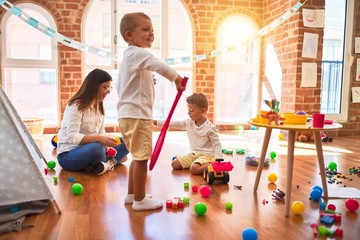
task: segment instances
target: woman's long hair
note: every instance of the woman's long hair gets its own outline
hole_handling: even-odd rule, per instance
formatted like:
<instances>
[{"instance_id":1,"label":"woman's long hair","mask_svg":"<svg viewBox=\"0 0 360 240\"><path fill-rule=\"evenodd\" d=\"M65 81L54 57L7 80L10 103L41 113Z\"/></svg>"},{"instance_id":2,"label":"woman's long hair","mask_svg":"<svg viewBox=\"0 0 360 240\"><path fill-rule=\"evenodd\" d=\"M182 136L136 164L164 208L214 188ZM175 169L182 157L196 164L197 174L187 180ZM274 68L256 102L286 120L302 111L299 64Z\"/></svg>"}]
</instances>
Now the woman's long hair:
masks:
<instances>
[{"instance_id":1,"label":"woman's long hair","mask_svg":"<svg viewBox=\"0 0 360 240\"><path fill-rule=\"evenodd\" d=\"M111 75L105 71L100 69L94 69L87 75L78 91L76 92L74 96L69 99L68 104L70 106L77 103L79 111L83 111L91 106L95 98L98 103L97 107L104 116L104 109L103 102L98 102L99 91L99 87L103 82L112 81Z\"/></svg>"}]
</instances>

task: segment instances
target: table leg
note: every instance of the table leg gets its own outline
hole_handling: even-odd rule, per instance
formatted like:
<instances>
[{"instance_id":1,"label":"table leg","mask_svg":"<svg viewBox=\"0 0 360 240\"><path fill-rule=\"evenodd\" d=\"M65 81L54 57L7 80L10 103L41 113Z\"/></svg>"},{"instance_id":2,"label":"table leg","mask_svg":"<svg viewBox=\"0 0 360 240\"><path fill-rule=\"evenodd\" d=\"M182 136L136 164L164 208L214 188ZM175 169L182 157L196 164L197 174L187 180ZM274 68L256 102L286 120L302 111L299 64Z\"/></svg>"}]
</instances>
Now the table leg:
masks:
<instances>
[{"instance_id":1,"label":"table leg","mask_svg":"<svg viewBox=\"0 0 360 240\"><path fill-rule=\"evenodd\" d=\"M322 146L322 140L320 135L320 131L313 131L317 154L320 171L321 179L323 188L324 198L328 199L328 192L326 178L324 160Z\"/></svg>"},{"instance_id":2,"label":"table leg","mask_svg":"<svg viewBox=\"0 0 360 240\"><path fill-rule=\"evenodd\" d=\"M293 171L294 153L295 139L296 131L294 130L289 130L288 135L288 141L287 160L287 171L286 186L285 205L285 216L288 217L290 212L290 203L291 197L292 179Z\"/></svg>"},{"instance_id":3,"label":"table leg","mask_svg":"<svg viewBox=\"0 0 360 240\"><path fill-rule=\"evenodd\" d=\"M261 154L259 161L257 173L255 182L254 187L254 192L256 192L258 187L262 171L264 165L265 159L266 154L270 139L272 130L272 128L266 128L265 135L264 134L264 139L262 147Z\"/></svg>"}]
</instances>

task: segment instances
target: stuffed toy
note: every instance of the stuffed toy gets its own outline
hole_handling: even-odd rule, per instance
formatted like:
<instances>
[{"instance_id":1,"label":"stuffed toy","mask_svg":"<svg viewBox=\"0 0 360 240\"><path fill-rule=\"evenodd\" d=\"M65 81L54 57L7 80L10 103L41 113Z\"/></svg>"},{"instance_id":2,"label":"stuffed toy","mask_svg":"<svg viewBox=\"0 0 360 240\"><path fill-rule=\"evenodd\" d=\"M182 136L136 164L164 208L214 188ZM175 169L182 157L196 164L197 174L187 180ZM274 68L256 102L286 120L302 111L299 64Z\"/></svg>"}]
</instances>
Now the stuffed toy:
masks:
<instances>
[{"instance_id":1,"label":"stuffed toy","mask_svg":"<svg viewBox=\"0 0 360 240\"><path fill-rule=\"evenodd\" d=\"M296 134L296 140L302 142L314 142L313 132L311 131L298 131Z\"/></svg>"}]
</instances>

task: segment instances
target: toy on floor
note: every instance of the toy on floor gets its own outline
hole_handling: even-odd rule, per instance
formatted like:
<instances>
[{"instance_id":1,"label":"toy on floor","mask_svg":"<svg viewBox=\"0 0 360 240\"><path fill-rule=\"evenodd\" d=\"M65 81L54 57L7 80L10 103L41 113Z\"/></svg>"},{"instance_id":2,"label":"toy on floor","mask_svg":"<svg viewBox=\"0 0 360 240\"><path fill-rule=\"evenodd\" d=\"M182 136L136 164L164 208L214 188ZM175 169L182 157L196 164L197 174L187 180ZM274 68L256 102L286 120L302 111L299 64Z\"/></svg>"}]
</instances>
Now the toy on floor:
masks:
<instances>
[{"instance_id":1,"label":"toy on floor","mask_svg":"<svg viewBox=\"0 0 360 240\"><path fill-rule=\"evenodd\" d=\"M345 205L347 209L351 212L355 212L359 207L359 203L357 202L358 201L352 198L350 198L346 200Z\"/></svg>"},{"instance_id":2,"label":"toy on floor","mask_svg":"<svg viewBox=\"0 0 360 240\"><path fill-rule=\"evenodd\" d=\"M332 142L333 140L334 139L330 136L328 136L323 132L321 132L321 136L322 142Z\"/></svg>"},{"instance_id":3,"label":"toy on floor","mask_svg":"<svg viewBox=\"0 0 360 240\"><path fill-rule=\"evenodd\" d=\"M305 206L301 201L294 201L291 206L291 209L294 214L300 215L304 212Z\"/></svg>"},{"instance_id":4,"label":"toy on floor","mask_svg":"<svg viewBox=\"0 0 360 240\"><path fill-rule=\"evenodd\" d=\"M75 195L79 195L81 194L83 190L83 186L79 183L74 183L71 188L72 193Z\"/></svg>"},{"instance_id":5,"label":"toy on floor","mask_svg":"<svg viewBox=\"0 0 360 240\"><path fill-rule=\"evenodd\" d=\"M275 183L277 180L277 175L275 173L271 173L268 175L268 179L270 183Z\"/></svg>"},{"instance_id":6,"label":"toy on floor","mask_svg":"<svg viewBox=\"0 0 360 240\"><path fill-rule=\"evenodd\" d=\"M302 142L314 142L314 138L313 133L312 131L297 131L296 134L296 140Z\"/></svg>"},{"instance_id":7,"label":"toy on floor","mask_svg":"<svg viewBox=\"0 0 360 240\"><path fill-rule=\"evenodd\" d=\"M257 158L254 156L246 156L245 160L245 164L247 165L254 166L258 166L259 164L259 158ZM266 158L264 162L264 167L268 167L269 165L269 158Z\"/></svg>"},{"instance_id":8,"label":"toy on floor","mask_svg":"<svg viewBox=\"0 0 360 240\"><path fill-rule=\"evenodd\" d=\"M233 169L233 165L229 162L224 162L224 159L220 158L216 158L218 159L213 159L213 161L209 163L209 165L205 169L203 173L203 176L206 181L211 185L215 183L215 182L228 183L230 179L229 172Z\"/></svg>"},{"instance_id":9,"label":"toy on floor","mask_svg":"<svg viewBox=\"0 0 360 240\"><path fill-rule=\"evenodd\" d=\"M230 202L226 202L225 205L225 209L229 211L231 211L233 206L234 205Z\"/></svg>"},{"instance_id":10,"label":"toy on floor","mask_svg":"<svg viewBox=\"0 0 360 240\"><path fill-rule=\"evenodd\" d=\"M195 204L194 209L194 210L198 216L204 216L207 210L207 206L206 204L202 202L199 202Z\"/></svg>"},{"instance_id":11,"label":"toy on floor","mask_svg":"<svg viewBox=\"0 0 360 240\"><path fill-rule=\"evenodd\" d=\"M48 161L47 164L48 169L54 169L56 165L56 162L51 160L52 161Z\"/></svg>"},{"instance_id":12,"label":"toy on floor","mask_svg":"<svg viewBox=\"0 0 360 240\"><path fill-rule=\"evenodd\" d=\"M200 194L205 198L209 197L211 193L211 188L207 185L202 185L199 189Z\"/></svg>"},{"instance_id":13,"label":"toy on floor","mask_svg":"<svg viewBox=\"0 0 360 240\"><path fill-rule=\"evenodd\" d=\"M273 191L273 195L272 193L273 199L281 201L284 201L285 194L286 193L279 189L275 190L277 191Z\"/></svg>"},{"instance_id":14,"label":"toy on floor","mask_svg":"<svg viewBox=\"0 0 360 240\"><path fill-rule=\"evenodd\" d=\"M54 135L51 140L51 142L54 148L57 148L58 138L58 136L56 135Z\"/></svg>"},{"instance_id":15,"label":"toy on floor","mask_svg":"<svg viewBox=\"0 0 360 240\"><path fill-rule=\"evenodd\" d=\"M265 114L266 115L260 115L264 118L268 119L267 125L271 125L273 121L275 125L280 125L280 121L282 121L286 119L282 117L279 114L274 111L270 111Z\"/></svg>"},{"instance_id":16,"label":"toy on floor","mask_svg":"<svg viewBox=\"0 0 360 240\"><path fill-rule=\"evenodd\" d=\"M245 240L256 240L258 239L258 235L257 231L253 228L249 227L249 228L244 229L242 233L242 239Z\"/></svg>"},{"instance_id":17,"label":"toy on floor","mask_svg":"<svg viewBox=\"0 0 360 240\"><path fill-rule=\"evenodd\" d=\"M222 148L222 153L226 154L227 155L232 155L233 154L233 150L223 149Z\"/></svg>"},{"instance_id":18,"label":"toy on floor","mask_svg":"<svg viewBox=\"0 0 360 240\"><path fill-rule=\"evenodd\" d=\"M166 208L179 209L183 209L185 205L183 201L179 198L181 197L174 197L174 199L172 200L167 200L166 203Z\"/></svg>"}]
</instances>

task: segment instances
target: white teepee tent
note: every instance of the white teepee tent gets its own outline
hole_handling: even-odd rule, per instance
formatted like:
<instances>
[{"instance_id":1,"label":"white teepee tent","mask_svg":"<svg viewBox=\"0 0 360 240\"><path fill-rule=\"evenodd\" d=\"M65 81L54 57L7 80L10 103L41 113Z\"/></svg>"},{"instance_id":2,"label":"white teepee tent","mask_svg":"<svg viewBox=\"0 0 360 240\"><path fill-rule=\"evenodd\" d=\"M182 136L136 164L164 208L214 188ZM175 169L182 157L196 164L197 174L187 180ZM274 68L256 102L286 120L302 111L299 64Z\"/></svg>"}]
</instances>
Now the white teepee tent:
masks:
<instances>
[{"instance_id":1,"label":"white teepee tent","mask_svg":"<svg viewBox=\"0 0 360 240\"><path fill-rule=\"evenodd\" d=\"M31 207L32 203L40 202L47 199L45 209L48 205L49 199L53 203L55 208L59 213L61 212L52 194L45 181L44 164L45 159L22 121L8 98L2 88L0 87L0 232L5 231L1 226L20 218L25 218L24 215L41 212L33 209L38 207ZM11 230L20 230L9 227L7 228Z\"/></svg>"}]
</instances>

